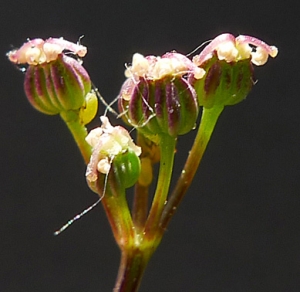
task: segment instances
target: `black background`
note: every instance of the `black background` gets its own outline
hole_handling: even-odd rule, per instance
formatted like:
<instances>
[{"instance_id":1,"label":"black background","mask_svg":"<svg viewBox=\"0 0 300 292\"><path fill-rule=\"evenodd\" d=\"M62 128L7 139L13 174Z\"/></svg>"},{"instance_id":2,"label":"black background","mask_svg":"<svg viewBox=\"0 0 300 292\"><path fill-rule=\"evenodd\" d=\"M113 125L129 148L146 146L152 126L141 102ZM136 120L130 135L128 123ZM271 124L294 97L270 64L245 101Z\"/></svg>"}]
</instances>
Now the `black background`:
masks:
<instances>
[{"instance_id":1,"label":"black background","mask_svg":"<svg viewBox=\"0 0 300 292\"><path fill-rule=\"evenodd\" d=\"M27 38L61 37L76 42L81 35L86 35L81 42L89 48L84 63L93 80L107 100L111 100L117 95L124 78L124 62L130 62L133 52L159 55L174 49L182 53L188 53L204 41L224 32L253 35L279 48L279 56L255 71L258 82L245 101L235 106L226 108L221 116L194 182L173 220L160 246L150 262L141 286L141 291L231 291L235 292L262 291L300 291L300 199L299 68L299 12L296 1L206 1L154 1L143 0L119 1L0 1L0 57L1 143L0 168L0 292L59 291L111 291L117 273L119 253L101 206L95 209L59 236L53 237L53 231L98 199L87 187L84 179L85 167L71 136L59 118L42 115L29 105L23 92L23 74L19 72L6 60L5 53L13 47L19 47ZM178 174L195 133L180 138L176 160L175 179Z\"/></svg>"}]
</instances>

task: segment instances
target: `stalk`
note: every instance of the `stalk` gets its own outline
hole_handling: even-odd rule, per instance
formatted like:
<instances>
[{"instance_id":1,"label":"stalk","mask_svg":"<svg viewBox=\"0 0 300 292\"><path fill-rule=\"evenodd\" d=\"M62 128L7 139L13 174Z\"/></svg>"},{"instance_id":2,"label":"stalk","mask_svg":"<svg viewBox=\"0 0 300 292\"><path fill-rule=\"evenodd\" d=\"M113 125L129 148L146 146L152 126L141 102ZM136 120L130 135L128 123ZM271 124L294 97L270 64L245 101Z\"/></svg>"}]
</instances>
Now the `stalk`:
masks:
<instances>
[{"instance_id":1,"label":"stalk","mask_svg":"<svg viewBox=\"0 0 300 292\"><path fill-rule=\"evenodd\" d=\"M160 222L160 227L165 230L170 220L174 214L179 204L183 198L191 183L198 168L202 158L212 134L219 117L224 107L214 107L209 109L203 108L200 126L197 133L195 140L184 167L173 191L169 198L168 202L163 212Z\"/></svg>"},{"instance_id":2,"label":"stalk","mask_svg":"<svg viewBox=\"0 0 300 292\"><path fill-rule=\"evenodd\" d=\"M174 156L175 151L176 139L168 135L161 135L161 139L159 144L160 150L160 163L158 180L156 190L152 204L147 221L145 227L145 237L149 240L153 239L159 235L159 222L166 202L170 184L173 166Z\"/></svg>"},{"instance_id":3,"label":"stalk","mask_svg":"<svg viewBox=\"0 0 300 292\"><path fill-rule=\"evenodd\" d=\"M88 164L90 159L91 153L92 150L90 145L85 141L85 137L87 136L87 130L85 126L81 123L77 112L72 111L69 111L65 112L61 112L60 116L66 124L72 135L81 153L86 164Z\"/></svg>"},{"instance_id":4,"label":"stalk","mask_svg":"<svg viewBox=\"0 0 300 292\"><path fill-rule=\"evenodd\" d=\"M152 253L143 249L141 249L137 247L129 249L127 248L122 250L121 259L116 284L112 292L137 292L139 288L141 281L143 275L147 265Z\"/></svg>"}]
</instances>

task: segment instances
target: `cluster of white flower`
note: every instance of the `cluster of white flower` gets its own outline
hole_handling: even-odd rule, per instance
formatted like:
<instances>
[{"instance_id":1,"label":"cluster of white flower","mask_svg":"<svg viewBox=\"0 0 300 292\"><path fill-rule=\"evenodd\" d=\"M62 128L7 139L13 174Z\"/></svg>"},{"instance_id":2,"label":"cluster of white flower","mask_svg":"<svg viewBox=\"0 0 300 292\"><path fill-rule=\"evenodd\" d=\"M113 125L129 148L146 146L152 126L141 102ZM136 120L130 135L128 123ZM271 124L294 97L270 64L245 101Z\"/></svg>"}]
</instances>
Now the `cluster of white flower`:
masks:
<instances>
[{"instance_id":1,"label":"cluster of white flower","mask_svg":"<svg viewBox=\"0 0 300 292\"><path fill-rule=\"evenodd\" d=\"M36 39L30 40L17 50L10 51L7 55L10 61L16 64L21 64L36 65L53 61L57 59L58 55L62 53L65 49L69 51L80 57L84 57L87 52L87 47L67 41L62 38L50 38L44 41L43 39L37 38Z\"/></svg>"},{"instance_id":2,"label":"cluster of white flower","mask_svg":"<svg viewBox=\"0 0 300 292\"><path fill-rule=\"evenodd\" d=\"M134 53L131 65L125 70L125 76L128 78L142 77L153 80L157 80L162 78L166 76L181 76L187 74L193 74L196 79L202 78L206 72L201 68L195 66L192 61L185 56L179 53L171 52L167 53L161 57L153 56L149 56L145 57L138 53Z\"/></svg>"},{"instance_id":3,"label":"cluster of white flower","mask_svg":"<svg viewBox=\"0 0 300 292\"><path fill-rule=\"evenodd\" d=\"M228 62L235 62L246 59L251 58L251 62L257 66L264 65L267 61L269 56L276 57L278 53L278 49L274 46L270 46L258 39L250 36L241 35L235 38L233 35L226 33L218 36L207 45L201 53L193 58L193 62L198 66L201 66L201 64L212 57L214 52L216 51L219 60L224 60ZM254 46L255 48L251 47Z\"/></svg>"},{"instance_id":4,"label":"cluster of white flower","mask_svg":"<svg viewBox=\"0 0 300 292\"><path fill-rule=\"evenodd\" d=\"M101 116L102 126L94 129L90 132L86 138L86 140L93 148L93 152L89 163L87 167L86 176L88 180L92 182L97 180L98 177L97 172L108 174L110 170L112 162L115 156L124 153L130 149L132 151L138 156L141 154L141 148L135 145L127 130L120 126L113 127L106 116Z\"/></svg>"}]
</instances>

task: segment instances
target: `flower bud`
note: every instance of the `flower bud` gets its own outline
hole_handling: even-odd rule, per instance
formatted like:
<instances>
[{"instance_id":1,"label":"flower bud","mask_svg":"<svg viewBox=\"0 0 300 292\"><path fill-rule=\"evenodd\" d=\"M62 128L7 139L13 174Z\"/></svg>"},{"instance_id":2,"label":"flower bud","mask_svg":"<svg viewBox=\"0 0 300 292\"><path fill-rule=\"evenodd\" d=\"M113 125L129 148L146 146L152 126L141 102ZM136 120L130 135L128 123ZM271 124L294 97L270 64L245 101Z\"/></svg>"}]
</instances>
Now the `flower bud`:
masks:
<instances>
[{"instance_id":1,"label":"flower bud","mask_svg":"<svg viewBox=\"0 0 300 292\"><path fill-rule=\"evenodd\" d=\"M98 99L94 91L88 93L85 98L85 102L83 106L80 109L79 115L80 119L82 125L85 125L92 121L92 119L96 116L98 109Z\"/></svg>"},{"instance_id":2,"label":"flower bud","mask_svg":"<svg viewBox=\"0 0 300 292\"><path fill-rule=\"evenodd\" d=\"M158 145L145 137L145 136L140 133L138 133L137 138L138 145L142 148L142 153L140 157L141 163L141 172L138 181L140 185L146 187L150 185L153 179L153 165L159 162L160 160L160 149Z\"/></svg>"},{"instance_id":3,"label":"flower bud","mask_svg":"<svg viewBox=\"0 0 300 292\"><path fill-rule=\"evenodd\" d=\"M141 157L141 161L140 159L141 165L141 170L140 175L138 179L138 181L141 186L148 187L151 183L153 179L153 166L152 162L149 157Z\"/></svg>"},{"instance_id":4,"label":"flower bud","mask_svg":"<svg viewBox=\"0 0 300 292\"><path fill-rule=\"evenodd\" d=\"M198 106L196 93L194 89L184 77L190 74L195 79L201 78L204 74L204 70L196 66L186 57L177 53L168 53L160 57L151 56L145 57L139 54L135 54L133 58L132 66L127 69L125 74L128 78L123 85L121 89L119 101L119 109L125 121L135 127L151 140L155 141L160 134L167 134L173 137L187 133L194 127L198 114Z\"/></svg>"},{"instance_id":5,"label":"flower bud","mask_svg":"<svg viewBox=\"0 0 300 292\"><path fill-rule=\"evenodd\" d=\"M278 51L276 47L270 46L259 40L253 37L245 36L240 36L236 38L230 34L222 34L214 39L201 53L193 58L193 62L198 66L202 68L206 71L204 78L196 80L193 76L190 81L194 86L198 96L199 105L208 108L215 106L233 105L243 100L250 91L253 85L253 64L258 65L262 65L266 63L268 56L275 57Z\"/></svg>"},{"instance_id":6,"label":"flower bud","mask_svg":"<svg viewBox=\"0 0 300 292\"><path fill-rule=\"evenodd\" d=\"M91 82L88 74L81 64L81 61L70 57L62 52L66 49L75 55L84 56L86 53L86 47L60 39L51 38L45 41L41 39L35 39L27 42L18 50L14 50L8 53L8 57L11 62L18 64L29 64L25 74L24 88L27 97L32 106L41 112L46 114L53 115L58 114L64 111L74 110L78 110L84 105L86 95L91 91Z\"/></svg>"}]
</instances>

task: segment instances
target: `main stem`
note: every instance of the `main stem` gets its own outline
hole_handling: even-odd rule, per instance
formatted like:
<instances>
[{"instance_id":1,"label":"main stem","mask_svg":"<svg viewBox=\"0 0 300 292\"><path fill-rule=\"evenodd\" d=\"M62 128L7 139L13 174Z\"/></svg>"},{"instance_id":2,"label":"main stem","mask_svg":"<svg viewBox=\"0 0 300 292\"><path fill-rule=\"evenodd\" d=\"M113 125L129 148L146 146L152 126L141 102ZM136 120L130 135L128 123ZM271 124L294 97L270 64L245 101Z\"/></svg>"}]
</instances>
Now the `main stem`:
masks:
<instances>
[{"instance_id":1,"label":"main stem","mask_svg":"<svg viewBox=\"0 0 300 292\"><path fill-rule=\"evenodd\" d=\"M114 288L113 292L137 292L139 288L141 281L143 275L152 252L149 252L136 246L136 247L127 248L122 250L121 258L121 262L119 268L117 280L116 284Z\"/></svg>"},{"instance_id":2,"label":"main stem","mask_svg":"<svg viewBox=\"0 0 300 292\"><path fill-rule=\"evenodd\" d=\"M183 198L192 181L200 163L207 146L219 117L224 107L214 107L210 109L203 108L200 126L195 140L184 167L173 191L163 212L160 223L160 227L165 230L169 222L176 210L179 204Z\"/></svg>"}]
</instances>

